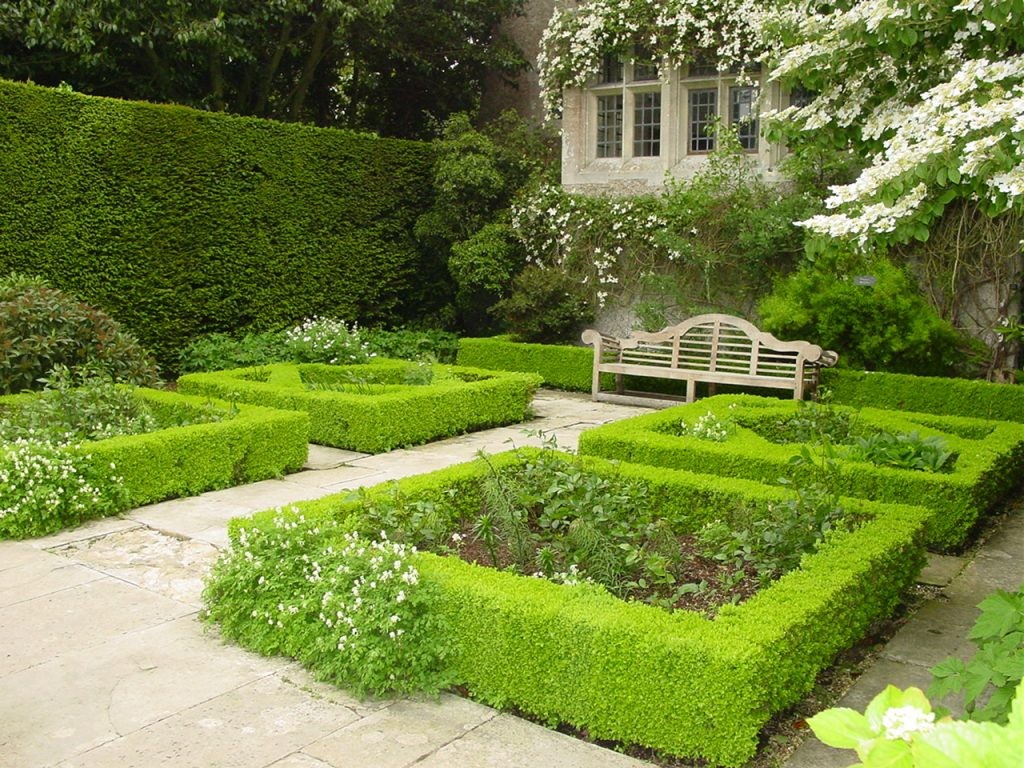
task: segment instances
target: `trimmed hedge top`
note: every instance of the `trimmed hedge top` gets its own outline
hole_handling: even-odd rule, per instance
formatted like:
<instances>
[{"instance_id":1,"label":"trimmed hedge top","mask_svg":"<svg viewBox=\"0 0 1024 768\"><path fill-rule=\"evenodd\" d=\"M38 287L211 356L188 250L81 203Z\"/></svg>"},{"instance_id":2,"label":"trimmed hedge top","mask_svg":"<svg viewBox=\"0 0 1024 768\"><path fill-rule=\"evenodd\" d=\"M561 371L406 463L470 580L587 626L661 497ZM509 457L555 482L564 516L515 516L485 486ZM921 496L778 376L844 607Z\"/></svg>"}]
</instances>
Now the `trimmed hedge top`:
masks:
<instances>
[{"instance_id":1,"label":"trimmed hedge top","mask_svg":"<svg viewBox=\"0 0 1024 768\"><path fill-rule=\"evenodd\" d=\"M417 249L412 233L415 220L432 203L432 146L345 131L202 112L178 106L134 103L0 81L0 185L0 273L16 270L39 275L109 312L156 354L162 366L173 370L179 349L203 332L277 328L312 315L327 315L367 323L394 323L422 315L447 276L443 265L429 260Z\"/></svg>"},{"instance_id":2,"label":"trimmed hedge top","mask_svg":"<svg viewBox=\"0 0 1024 768\"><path fill-rule=\"evenodd\" d=\"M437 365L429 366L397 360L380 360L364 365L281 364L216 372L188 374L179 380L179 390L185 392L237 400L309 413L311 442L354 450L375 453L484 428L523 421L541 377L530 374L497 372L471 368ZM432 378L429 384L411 384L407 381L428 371Z\"/></svg>"},{"instance_id":3,"label":"trimmed hedge top","mask_svg":"<svg viewBox=\"0 0 1024 768\"><path fill-rule=\"evenodd\" d=\"M568 587L465 563L454 557L421 556L420 574L441 589L440 610L454 646L448 661L454 679L462 681L477 698L496 706L516 706L543 719L588 729L594 737L647 745L671 754L699 757L729 765L741 765L756 749L758 731L772 714L799 699L837 652L855 641L872 621L889 614L924 562L920 536L929 513L921 508L844 499L845 507L867 519L857 531L836 536L790 573L741 606L724 606L713 621L688 611L668 613L648 605L621 602L591 585ZM688 472L608 462L588 456L584 463L593 470L649 484L651 503L683 531L692 530L730 504L778 501L786 492L746 480L709 477ZM431 502L456 514L480 508L482 478L490 471L488 463L478 461L399 481L397 488L407 502ZM326 516L342 522L343 531L361 528L359 505L378 496L391 499L396 483L370 488L361 499L349 492L293 506L283 514L313 521ZM279 511L268 511L248 520L233 520L229 529L236 544L242 528L271 526ZM495 467L522 460L528 449L491 457Z\"/></svg>"},{"instance_id":4,"label":"trimmed hedge top","mask_svg":"<svg viewBox=\"0 0 1024 768\"><path fill-rule=\"evenodd\" d=\"M1015 485L1024 461L1024 426L1012 423L865 408L856 415L858 428L942 437L957 457L952 472L930 473L838 458L840 492L865 498L920 504L930 507L935 513L929 529L929 545L939 550L952 549L964 545L976 521ZM782 476L809 477L815 467L792 465L789 460L800 452L799 444L771 442L749 426L796 413L799 403L741 395L723 395L598 427L582 434L579 447L581 453L634 462L753 479L774 484ZM719 419L734 424L734 433L721 443L676 433L680 422L692 425L710 411Z\"/></svg>"}]
</instances>

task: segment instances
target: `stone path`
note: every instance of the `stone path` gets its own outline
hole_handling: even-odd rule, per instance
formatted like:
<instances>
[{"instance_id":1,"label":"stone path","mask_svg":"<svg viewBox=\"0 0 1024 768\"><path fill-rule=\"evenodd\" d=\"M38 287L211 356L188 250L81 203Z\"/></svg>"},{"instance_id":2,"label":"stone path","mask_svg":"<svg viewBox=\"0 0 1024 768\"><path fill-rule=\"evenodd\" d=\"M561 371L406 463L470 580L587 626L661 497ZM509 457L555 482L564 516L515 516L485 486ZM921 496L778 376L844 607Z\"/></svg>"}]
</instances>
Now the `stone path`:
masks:
<instances>
[{"instance_id":1,"label":"stone path","mask_svg":"<svg viewBox=\"0 0 1024 768\"><path fill-rule=\"evenodd\" d=\"M0 768L399 768L415 764L427 768L530 768L545 764L558 768L639 768L648 764L580 741L461 698L361 701L311 679L301 667L284 659L267 659L224 644L198 621L202 578L226 541L226 521L254 511L428 471L473 458L480 449L492 452L542 441L519 427L506 427L376 456L312 446L307 470L286 477L153 505L39 540L0 543ZM973 606L998 585L1015 590L1024 578L1024 523L1018 514L971 561L945 560L945 597L924 607L888 646L882 658L853 688L844 703L859 708L886 683L926 685L926 667L951 652L970 653L964 637L976 614ZM641 409L590 402L586 396L541 391L533 405L538 418L528 427L555 435L560 446L573 447L583 429L637 413ZM809 741L795 753L789 768L848 765L850 756Z\"/></svg>"}]
</instances>

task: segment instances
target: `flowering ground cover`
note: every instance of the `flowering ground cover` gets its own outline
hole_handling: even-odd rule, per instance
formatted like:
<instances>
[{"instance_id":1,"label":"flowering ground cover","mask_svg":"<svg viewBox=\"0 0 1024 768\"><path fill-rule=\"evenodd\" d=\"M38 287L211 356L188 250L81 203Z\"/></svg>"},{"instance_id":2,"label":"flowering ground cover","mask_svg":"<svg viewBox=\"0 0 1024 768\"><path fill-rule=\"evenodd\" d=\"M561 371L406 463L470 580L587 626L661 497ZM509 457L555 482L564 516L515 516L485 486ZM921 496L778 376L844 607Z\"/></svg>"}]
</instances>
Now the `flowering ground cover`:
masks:
<instances>
[{"instance_id":1,"label":"flowering ground cover","mask_svg":"<svg viewBox=\"0 0 1024 768\"><path fill-rule=\"evenodd\" d=\"M41 535L144 504L273 477L299 469L306 459L308 419L304 414L228 403L152 389L111 387L114 396L132 411L119 425L100 419L98 413L110 414L109 404L98 403L97 387L0 397L0 433L5 437L0 449L0 537L22 538Z\"/></svg>"},{"instance_id":2,"label":"flowering ground cover","mask_svg":"<svg viewBox=\"0 0 1024 768\"><path fill-rule=\"evenodd\" d=\"M843 441L817 431L810 405L731 394L610 424L585 432L580 441L581 453L653 465L773 482L788 473L801 478L826 463L833 471L836 491L857 497L921 504L933 510L927 539L931 548L949 549L964 545L977 521L1015 485L1024 457L1024 426L1013 423L866 408L856 411L837 406L832 412L847 423L849 447L837 445Z\"/></svg>"},{"instance_id":3,"label":"flowering ground cover","mask_svg":"<svg viewBox=\"0 0 1024 768\"><path fill-rule=\"evenodd\" d=\"M836 528L792 570L740 605L725 605L713 619L688 610L667 611L644 602L620 600L604 587L586 580L533 578L412 549L402 538L412 529L425 535L434 522L476 518L483 507L491 473L534 460L538 453L512 452L356 493L346 493L231 522L232 547L214 570L206 592L209 615L229 638L262 653L285 653L303 660L321 677L359 690L435 689L453 684L492 706L513 706L550 723L566 722L598 738L649 746L666 753L738 766L755 752L759 730L772 715L800 698L838 651L855 643L871 622L890 613L923 564L922 534L929 512L921 508L848 499L842 504L861 521L855 529ZM683 532L694 531L719 518L722 510L784 502L792 493L753 482L584 457L578 467L607 481L643 485L645 514Z\"/></svg>"},{"instance_id":4,"label":"flowering ground cover","mask_svg":"<svg viewBox=\"0 0 1024 768\"><path fill-rule=\"evenodd\" d=\"M361 365L281 364L216 372L189 374L178 379L181 392L233 399L243 402L302 411L310 416L310 442L373 453L485 428L519 422L526 419L532 395L542 378L534 374L510 373L392 360L379 360Z\"/></svg>"}]
</instances>

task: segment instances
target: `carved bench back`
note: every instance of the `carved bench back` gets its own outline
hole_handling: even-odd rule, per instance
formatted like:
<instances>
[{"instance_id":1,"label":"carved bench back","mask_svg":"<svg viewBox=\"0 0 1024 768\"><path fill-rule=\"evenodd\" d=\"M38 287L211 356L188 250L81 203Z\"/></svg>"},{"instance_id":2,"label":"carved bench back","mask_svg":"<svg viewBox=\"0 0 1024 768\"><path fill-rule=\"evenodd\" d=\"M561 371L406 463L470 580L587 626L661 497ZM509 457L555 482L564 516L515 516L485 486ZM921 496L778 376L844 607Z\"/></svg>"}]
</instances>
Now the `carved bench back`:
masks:
<instances>
[{"instance_id":1,"label":"carved bench back","mask_svg":"<svg viewBox=\"0 0 1024 768\"><path fill-rule=\"evenodd\" d=\"M817 362L824 355L821 347L804 341L784 342L741 318L719 314L706 314L691 318L678 325L656 332L638 332L630 339L619 339L619 351L610 350L621 363L626 364L793 379L802 362Z\"/></svg>"}]
</instances>

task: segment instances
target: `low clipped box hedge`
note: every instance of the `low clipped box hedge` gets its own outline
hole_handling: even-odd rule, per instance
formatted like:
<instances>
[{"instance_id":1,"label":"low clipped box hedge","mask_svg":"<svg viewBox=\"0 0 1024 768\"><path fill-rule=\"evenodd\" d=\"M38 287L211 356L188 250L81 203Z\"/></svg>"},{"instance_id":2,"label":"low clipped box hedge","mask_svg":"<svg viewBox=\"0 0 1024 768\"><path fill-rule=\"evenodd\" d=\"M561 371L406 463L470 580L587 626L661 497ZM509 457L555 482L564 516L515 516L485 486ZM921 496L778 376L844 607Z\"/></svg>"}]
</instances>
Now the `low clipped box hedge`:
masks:
<instances>
[{"instance_id":1,"label":"low clipped box hedge","mask_svg":"<svg viewBox=\"0 0 1024 768\"><path fill-rule=\"evenodd\" d=\"M951 472L923 472L837 457L839 491L847 495L885 501L921 504L933 510L927 541L932 549L948 550L963 546L976 522L1018 482L1024 455L1024 425L962 417L862 408L855 417L859 429L942 437L956 457ZM579 447L581 453L632 462L774 483L782 476L809 478L818 469L809 465L793 465L790 460L801 452L798 443L773 443L750 427L795 414L800 403L741 395L723 395L598 427L582 434ZM708 413L735 425L733 434L721 443L676 433L681 421L691 425Z\"/></svg>"},{"instance_id":2,"label":"low clipped box hedge","mask_svg":"<svg viewBox=\"0 0 1024 768\"><path fill-rule=\"evenodd\" d=\"M925 377L883 372L854 371L843 369L827 369L822 371L822 385L830 390L835 402L853 406L861 406L939 414L956 415L1024 423L1024 386L954 378Z\"/></svg>"},{"instance_id":3,"label":"low clipped box hedge","mask_svg":"<svg viewBox=\"0 0 1024 768\"><path fill-rule=\"evenodd\" d=\"M569 587L425 553L417 560L420 574L439 594L434 610L440 612L451 646L445 660L449 678L465 686L474 698L498 707L514 707L551 723L563 722L587 730L592 737L644 745L665 753L738 766L755 754L760 730L772 715L797 701L811 689L816 676L838 653L858 640L873 621L889 615L924 563L923 531L930 512L919 507L844 498L844 507L865 520L860 528L833 537L792 571L742 605L722 607L714 620L689 611L668 612L645 604L623 602L591 584ZM784 500L785 490L741 479L724 478L585 457L588 468L648 484L650 503L682 533L697 529L726 506ZM480 509L483 478L493 467L524 459L520 450L399 481L398 490L408 503L445 504L457 515ZM346 530L361 530L360 505L395 493L393 482L356 494L341 494L297 505L282 513L311 521L332 517ZM244 547L247 528L275 525L281 509L231 521L232 544ZM267 627L238 627L228 635L244 639L264 635ZM236 622L262 622L241 605L232 607Z\"/></svg>"},{"instance_id":4,"label":"low clipped box hedge","mask_svg":"<svg viewBox=\"0 0 1024 768\"><path fill-rule=\"evenodd\" d=\"M487 338L460 338L457 359L457 364L492 370L513 371L534 373L542 377L545 384L554 388L571 391L591 391L593 351L590 347L566 346L515 342L505 335Z\"/></svg>"},{"instance_id":5,"label":"low clipped box hedge","mask_svg":"<svg viewBox=\"0 0 1024 768\"><path fill-rule=\"evenodd\" d=\"M141 434L127 435L81 443L73 448L85 467L94 468L98 477L112 473L119 478L121 508L100 511L109 514L175 497L187 497L207 491L267 479L300 469L306 461L308 446L308 418L305 414L245 405L240 406L199 397L191 397L167 391L140 388L134 390L135 396L142 399L159 422L184 424ZM34 395L22 394L0 397L0 410L13 409L29 402ZM79 520L47 520L45 531L30 522L25 529L45 533ZM218 421L202 421L212 407L222 408L229 417Z\"/></svg>"},{"instance_id":6,"label":"low clipped box hedge","mask_svg":"<svg viewBox=\"0 0 1024 768\"><path fill-rule=\"evenodd\" d=\"M189 374L178 380L179 391L304 412L310 417L310 442L370 453L384 452L400 446L417 444L470 431L522 421L527 417L532 396L541 379L536 375L437 365L429 366L401 361L384 360L362 365L283 364L215 372ZM432 380L424 384L405 383L413 376L418 376L426 367L431 370Z\"/></svg>"}]
</instances>

